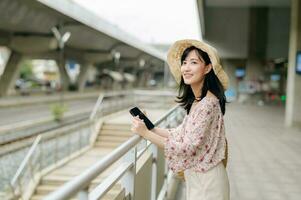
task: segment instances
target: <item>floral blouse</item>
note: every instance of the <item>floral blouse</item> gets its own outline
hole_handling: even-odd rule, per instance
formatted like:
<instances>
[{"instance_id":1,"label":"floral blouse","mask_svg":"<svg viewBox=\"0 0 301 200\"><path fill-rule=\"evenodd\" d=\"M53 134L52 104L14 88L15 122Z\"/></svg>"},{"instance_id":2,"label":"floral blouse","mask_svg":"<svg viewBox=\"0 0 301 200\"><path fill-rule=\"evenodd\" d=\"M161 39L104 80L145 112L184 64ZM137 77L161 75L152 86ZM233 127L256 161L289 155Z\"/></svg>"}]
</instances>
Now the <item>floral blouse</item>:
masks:
<instances>
[{"instance_id":1,"label":"floral blouse","mask_svg":"<svg viewBox=\"0 0 301 200\"><path fill-rule=\"evenodd\" d=\"M172 171L177 172L191 168L195 171L200 172L205 172L215 166L225 158L225 147L226 149L225 131L223 117L218 99L213 97L205 97L195 105L194 110L187 115L185 117L181 125L176 128L168 129L169 135L165 142L165 147L164 152L168 162L168 166Z\"/></svg>"}]
</instances>

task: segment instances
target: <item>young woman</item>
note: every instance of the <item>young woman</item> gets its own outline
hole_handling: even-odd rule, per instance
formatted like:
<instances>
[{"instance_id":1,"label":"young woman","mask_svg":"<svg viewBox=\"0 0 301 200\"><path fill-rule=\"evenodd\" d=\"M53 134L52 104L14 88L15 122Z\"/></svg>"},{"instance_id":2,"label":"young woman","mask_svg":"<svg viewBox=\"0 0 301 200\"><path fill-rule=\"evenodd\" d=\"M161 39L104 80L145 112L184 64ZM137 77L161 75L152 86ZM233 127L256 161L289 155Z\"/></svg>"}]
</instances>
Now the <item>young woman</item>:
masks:
<instances>
[{"instance_id":1,"label":"young woman","mask_svg":"<svg viewBox=\"0 0 301 200\"><path fill-rule=\"evenodd\" d=\"M143 122L139 117L133 117L132 127L131 130L160 147L164 149L169 168L175 172L179 172L184 171L186 187L186 200L229 200L229 185L227 173L223 164L225 157L226 145L225 131L223 117L225 113L225 106L226 100L224 92L228 85L228 78L221 65L215 49L207 44L203 42L195 40L181 40L174 43L169 51L167 60L171 71L176 80L180 84L179 89L178 103L188 112L182 123L176 128L171 129L155 128L149 131Z\"/></svg>"}]
</instances>

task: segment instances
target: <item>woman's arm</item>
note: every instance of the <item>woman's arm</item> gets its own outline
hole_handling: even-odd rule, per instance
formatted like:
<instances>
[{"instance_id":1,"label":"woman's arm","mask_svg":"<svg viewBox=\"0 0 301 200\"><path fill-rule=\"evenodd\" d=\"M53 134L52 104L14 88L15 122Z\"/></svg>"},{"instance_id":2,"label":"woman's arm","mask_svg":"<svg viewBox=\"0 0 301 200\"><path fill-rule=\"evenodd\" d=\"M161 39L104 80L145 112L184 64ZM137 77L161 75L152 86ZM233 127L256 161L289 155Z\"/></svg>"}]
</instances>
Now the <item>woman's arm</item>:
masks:
<instances>
[{"instance_id":1,"label":"woman's arm","mask_svg":"<svg viewBox=\"0 0 301 200\"><path fill-rule=\"evenodd\" d=\"M167 138L169 134L167 130L167 129L162 128L154 127L151 131L156 134L162 137ZM143 110L144 115L147 116L147 114L145 110Z\"/></svg>"},{"instance_id":2,"label":"woman's arm","mask_svg":"<svg viewBox=\"0 0 301 200\"><path fill-rule=\"evenodd\" d=\"M150 141L156 145L160 148L164 149L164 142L166 138L156 134L155 133L151 131L147 131L145 134L141 135L141 136Z\"/></svg>"},{"instance_id":3,"label":"woman's arm","mask_svg":"<svg viewBox=\"0 0 301 200\"><path fill-rule=\"evenodd\" d=\"M153 127L155 128L151 130L152 132L164 138L167 138L169 134L168 130L164 128Z\"/></svg>"},{"instance_id":4,"label":"woman's arm","mask_svg":"<svg viewBox=\"0 0 301 200\"><path fill-rule=\"evenodd\" d=\"M132 120L132 126L131 130L132 132L141 136L150 141L156 145L160 148L164 148L164 142L166 138L159 135L147 129L143 121L137 117L133 117ZM161 132L165 132L163 131L158 131Z\"/></svg>"}]
</instances>

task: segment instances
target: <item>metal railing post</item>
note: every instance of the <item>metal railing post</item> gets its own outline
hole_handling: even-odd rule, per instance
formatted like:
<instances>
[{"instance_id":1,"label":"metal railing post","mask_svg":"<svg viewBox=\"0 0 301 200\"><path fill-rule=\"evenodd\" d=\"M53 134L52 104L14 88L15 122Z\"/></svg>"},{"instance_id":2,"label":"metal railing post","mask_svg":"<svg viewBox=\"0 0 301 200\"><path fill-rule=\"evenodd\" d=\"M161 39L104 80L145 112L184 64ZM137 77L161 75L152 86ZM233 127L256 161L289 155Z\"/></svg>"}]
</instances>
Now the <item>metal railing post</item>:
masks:
<instances>
[{"instance_id":1,"label":"metal railing post","mask_svg":"<svg viewBox=\"0 0 301 200\"><path fill-rule=\"evenodd\" d=\"M44 157L44 140L42 140L39 146L40 154L39 162L40 164L40 171L41 171L43 167Z\"/></svg>"},{"instance_id":2,"label":"metal railing post","mask_svg":"<svg viewBox=\"0 0 301 200\"><path fill-rule=\"evenodd\" d=\"M80 200L88 200L89 198L88 192L88 188L85 189L80 191L79 191L77 195L77 199Z\"/></svg>"},{"instance_id":3,"label":"metal railing post","mask_svg":"<svg viewBox=\"0 0 301 200\"><path fill-rule=\"evenodd\" d=\"M58 152L57 150L58 148L58 143L57 145L58 140L57 142L58 139L56 135L54 140L55 144L54 155L54 163L57 163L58 158L57 160L58 156L58 154L57 156Z\"/></svg>"},{"instance_id":4,"label":"metal railing post","mask_svg":"<svg viewBox=\"0 0 301 200\"><path fill-rule=\"evenodd\" d=\"M28 168L30 176L30 180L31 178L34 182L35 181L34 178L34 169L32 157L29 159L29 161Z\"/></svg>"},{"instance_id":5,"label":"metal railing post","mask_svg":"<svg viewBox=\"0 0 301 200\"><path fill-rule=\"evenodd\" d=\"M81 149L82 145L82 133L85 132L81 129L79 132L79 140L78 138L79 142L79 149Z\"/></svg>"},{"instance_id":6,"label":"metal railing post","mask_svg":"<svg viewBox=\"0 0 301 200\"><path fill-rule=\"evenodd\" d=\"M72 145L71 144L71 137L72 139L71 134L68 134L68 139L69 137L68 141L68 145L67 143L68 147L68 156L71 156L72 151L71 150Z\"/></svg>"},{"instance_id":7,"label":"metal railing post","mask_svg":"<svg viewBox=\"0 0 301 200\"><path fill-rule=\"evenodd\" d=\"M134 147L129 152L125 154L124 159L123 157L124 162L129 162L134 164L132 168L126 172L126 173L122 179L121 178L121 182L123 186L125 189L126 194L125 195L126 197L129 193L130 195L130 200L134 200L135 198L135 187L136 171L136 167L137 149L138 148Z\"/></svg>"},{"instance_id":8,"label":"metal railing post","mask_svg":"<svg viewBox=\"0 0 301 200\"><path fill-rule=\"evenodd\" d=\"M153 157L152 170L151 191L151 200L156 200L157 186L157 169L158 165L157 164L158 150L157 146L153 145L151 145L151 149Z\"/></svg>"}]
</instances>

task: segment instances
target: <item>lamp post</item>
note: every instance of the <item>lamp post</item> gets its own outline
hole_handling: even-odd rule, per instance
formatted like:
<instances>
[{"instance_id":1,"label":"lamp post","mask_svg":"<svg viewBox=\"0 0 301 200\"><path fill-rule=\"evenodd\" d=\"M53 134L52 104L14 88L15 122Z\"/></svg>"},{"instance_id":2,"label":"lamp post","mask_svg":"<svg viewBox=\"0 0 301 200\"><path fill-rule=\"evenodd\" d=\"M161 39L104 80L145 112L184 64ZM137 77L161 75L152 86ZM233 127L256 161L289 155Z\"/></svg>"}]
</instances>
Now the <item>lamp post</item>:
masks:
<instances>
[{"instance_id":1,"label":"lamp post","mask_svg":"<svg viewBox=\"0 0 301 200\"><path fill-rule=\"evenodd\" d=\"M51 30L55 37L57 41L59 49L59 66L57 67L61 68L61 72L63 72L64 68L65 68L65 64L64 51L65 43L70 39L71 33L69 32L61 33L58 27L52 27L52 29ZM60 101L61 105L63 105L64 93L64 87L63 87L65 83L64 82L63 74L61 73L60 80L61 78L61 96Z\"/></svg>"}]
</instances>

